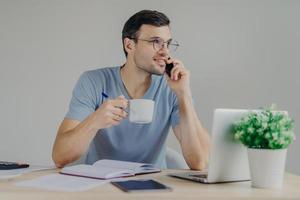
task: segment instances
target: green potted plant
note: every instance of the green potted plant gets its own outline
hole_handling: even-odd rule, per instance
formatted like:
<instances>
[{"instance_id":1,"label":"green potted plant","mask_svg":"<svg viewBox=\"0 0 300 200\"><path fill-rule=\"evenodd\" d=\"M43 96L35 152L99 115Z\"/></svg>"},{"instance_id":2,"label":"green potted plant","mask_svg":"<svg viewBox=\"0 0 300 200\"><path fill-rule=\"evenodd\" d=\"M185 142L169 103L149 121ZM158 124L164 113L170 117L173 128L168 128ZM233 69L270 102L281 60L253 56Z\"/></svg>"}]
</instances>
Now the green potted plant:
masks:
<instances>
[{"instance_id":1,"label":"green potted plant","mask_svg":"<svg viewBox=\"0 0 300 200\"><path fill-rule=\"evenodd\" d=\"M269 108L260 110L252 111L243 117L238 121L234 123L234 138L244 144L248 149L248 156L250 168L250 173L253 187L268 188L281 188L283 179L287 149L289 145L296 138L293 129L294 121L289 117L287 112L283 111L276 111L274 105Z\"/></svg>"}]
</instances>

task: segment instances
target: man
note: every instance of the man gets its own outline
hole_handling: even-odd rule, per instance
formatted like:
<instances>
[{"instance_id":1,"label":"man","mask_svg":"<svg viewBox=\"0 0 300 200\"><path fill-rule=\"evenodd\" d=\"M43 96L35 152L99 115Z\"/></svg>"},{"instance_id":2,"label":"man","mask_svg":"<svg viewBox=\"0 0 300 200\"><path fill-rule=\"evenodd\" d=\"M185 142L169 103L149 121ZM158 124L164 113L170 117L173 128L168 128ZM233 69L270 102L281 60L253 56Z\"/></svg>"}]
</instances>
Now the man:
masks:
<instances>
[{"instance_id":1,"label":"man","mask_svg":"<svg viewBox=\"0 0 300 200\"><path fill-rule=\"evenodd\" d=\"M87 152L85 163L91 164L100 159L108 159L152 163L162 168L166 168L165 157L165 141L171 125L181 146L184 158L191 169L200 170L204 168L207 163L210 143L209 136L200 123L193 105L191 92L189 84L190 75L180 60L170 57L170 49L179 45L172 41L168 18L162 13L156 11L144 10L135 14L125 23L122 34L123 47L126 57L126 63L120 67L105 68L84 72L74 88L69 110L59 128L53 149L53 159L57 167L61 167L78 159ZM128 100L137 98L151 99L155 101L155 107L153 121L149 124L142 125L129 122L125 110L128 105ZM165 74L166 62L175 64L170 77Z\"/></svg>"}]
</instances>

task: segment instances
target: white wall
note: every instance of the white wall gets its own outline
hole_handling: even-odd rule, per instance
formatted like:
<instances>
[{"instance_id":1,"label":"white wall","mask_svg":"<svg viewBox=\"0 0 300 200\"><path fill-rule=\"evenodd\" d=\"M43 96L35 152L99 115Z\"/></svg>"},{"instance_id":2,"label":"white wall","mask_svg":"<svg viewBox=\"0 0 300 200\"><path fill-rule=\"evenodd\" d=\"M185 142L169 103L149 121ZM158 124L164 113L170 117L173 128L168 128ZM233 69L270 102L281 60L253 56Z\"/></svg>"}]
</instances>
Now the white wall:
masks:
<instances>
[{"instance_id":1,"label":"white wall","mask_svg":"<svg viewBox=\"0 0 300 200\"><path fill-rule=\"evenodd\" d=\"M142 9L156 9L164 12L171 18L173 35L181 44L177 57L181 59L192 73L191 82L197 111L204 125L211 131L212 115L213 109L220 107L243 108L256 108L276 102L281 109L287 109L296 122L295 133L299 131L300 112L298 89L300 85L299 77L300 51L300 1L280 1L276 0L264 1L215 1L211 0L201 1L186 1L178 2L170 0L140 1L118 1L114 0L106 1L42 1L36 0L18 1L0 0L0 160L17 160L32 163L51 164L51 151L57 128L66 111L73 86L81 73L86 70L100 67L120 65L125 61L121 44L121 31L124 23L132 14ZM300 163L296 156L300 151L300 141L296 140L289 148L287 163L287 169L300 175ZM176 140L172 137L168 140L169 145L179 150Z\"/></svg>"}]
</instances>

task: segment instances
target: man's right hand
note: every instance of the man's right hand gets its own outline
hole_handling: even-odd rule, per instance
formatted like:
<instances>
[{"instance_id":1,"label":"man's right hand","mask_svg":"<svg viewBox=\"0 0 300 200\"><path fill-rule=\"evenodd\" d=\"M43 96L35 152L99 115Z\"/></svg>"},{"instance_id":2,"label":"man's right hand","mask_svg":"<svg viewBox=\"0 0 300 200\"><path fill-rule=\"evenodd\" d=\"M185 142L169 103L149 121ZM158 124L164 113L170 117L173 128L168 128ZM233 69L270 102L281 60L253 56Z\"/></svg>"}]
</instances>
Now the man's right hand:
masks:
<instances>
[{"instance_id":1,"label":"man's right hand","mask_svg":"<svg viewBox=\"0 0 300 200\"><path fill-rule=\"evenodd\" d=\"M94 112L81 122L77 120L71 119L64 119L59 128L55 141L53 148L52 157L57 167L61 167L78 159L86 152L88 148L90 143L97 133L99 129L107 128L112 126L117 125L127 116L126 109L128 105L128 100L124 96L120 96L115 99L111 99L106 101Z\"/></svg>"},{"instance_id":2,"label":"man's right hand","mask_svg":"<svg viewBox=\"0 0 300 200\"><path fill-rule=\"evenodd\" d=\"M128 105L128 101L124 96L120 96L115 99L111 99L104 102L103 103L92 115L94 127L96 129L101 129L106 128L117 125L127 116L127 112L125 110Z\"/></svg>"}]
</instances>

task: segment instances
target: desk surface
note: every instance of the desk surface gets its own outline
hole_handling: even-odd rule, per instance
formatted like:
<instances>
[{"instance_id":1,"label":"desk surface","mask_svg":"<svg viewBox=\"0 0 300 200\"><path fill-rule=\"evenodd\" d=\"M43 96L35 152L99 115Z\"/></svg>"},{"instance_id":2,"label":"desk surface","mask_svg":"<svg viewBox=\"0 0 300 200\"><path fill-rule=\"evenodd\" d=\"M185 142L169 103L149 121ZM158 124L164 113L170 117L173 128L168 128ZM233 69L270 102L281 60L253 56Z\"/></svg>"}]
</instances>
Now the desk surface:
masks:
<instances>
[{"instance_id":1,"label":"desk surface","mask_svg":"<svg viewBox=\"0 0 300 200\"><path fill-rule=\"evenodd\" d=\"M281 199L300 199L300 176L289 174L285 174L284 185L281 190L263 189L251 188L251 181L220 184L203 184L199 183L175 178L167 176L168 173L175 172L180 172L184 170L166 170L160 173L135 176L131 179L151 178L163 183L173 188L172 192L130 193L123 192L109 183L84 192L52 192L50 191L31 188L18 187L14 185L17 181L28 180L44 175L55 173L58 170L44 170L46 171L33 172L8 180L0 180L0 200L15 200L20 199L24 200L35 199L55 200L60 199L70 199L74 200L79 199L137 199L150 200L157 199L161 200L166 199L244 199L272 199L276 198Z\"/></svg>"}]
</instances>

